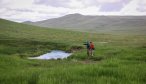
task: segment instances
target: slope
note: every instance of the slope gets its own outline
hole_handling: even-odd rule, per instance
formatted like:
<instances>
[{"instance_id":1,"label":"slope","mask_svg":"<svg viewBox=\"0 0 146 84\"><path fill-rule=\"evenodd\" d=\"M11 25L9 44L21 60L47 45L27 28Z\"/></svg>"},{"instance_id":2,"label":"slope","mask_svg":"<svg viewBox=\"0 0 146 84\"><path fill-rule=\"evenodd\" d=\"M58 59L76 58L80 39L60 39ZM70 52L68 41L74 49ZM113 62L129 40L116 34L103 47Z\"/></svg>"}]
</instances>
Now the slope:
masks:
<instances>
[{"instance_id":1,"label":"slope","mask_svg":"<svg viewBox=\"0 0 146 84\"><path fill-rule=\"evenodd\" d=\"M125 33L123 34L132 33L142 34L146 33L146 17L144 16L88 16L77 14L69 14L71 15L67 15L59 18L50 19L42 21L36 22L26 22L26 24L30 24L44 27L54 28L58 28L74 30L81 31L91 32L104 33L122 33L120 34Z\"/></svg>"},{"instance_id":2,"label":"slope","mask_svg":"<svg viewBox=\"0 0 146 84\"><path fill-rule=\"evenodd\" d=\"M98 34L86 33L55 29L51 29L33 26L17 23L5 20L0 19L0 84L108 84L146 84L146 58L145 54L146 44L146 35L127 35L129 36L124 35ZM67 59L59 60L61 59L55 60L30 60L26 57L38 56L48 52L55 49L67 50L71 48L75 49L79 47L80 45L82 49L74 52L72 56ZM86 40L93 41L95 45L94 57L87 58L86 51L83 44Z\"/></svg>"}]
</instances>

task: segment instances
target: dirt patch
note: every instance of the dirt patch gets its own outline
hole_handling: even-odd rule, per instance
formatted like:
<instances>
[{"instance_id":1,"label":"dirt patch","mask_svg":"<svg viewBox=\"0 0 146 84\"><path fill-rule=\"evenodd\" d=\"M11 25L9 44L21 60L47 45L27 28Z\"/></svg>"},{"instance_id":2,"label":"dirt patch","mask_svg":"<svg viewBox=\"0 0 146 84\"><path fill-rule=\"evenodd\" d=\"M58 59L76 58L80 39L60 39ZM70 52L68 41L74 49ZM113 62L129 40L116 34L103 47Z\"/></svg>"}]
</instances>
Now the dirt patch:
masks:
<instances>
[{"instance_id":1,"label":"dirt patch","mask_svg":"<svg viewBox=\"0 0 146 84\"><path fill-rule=\"evenodd\" d=\"M92 58L88 58L84 60L80 61L78 61L79 63L86 64L94 64L98 63L104 59L100 57L90 57Z\"/></svg>"},{"instance_id":2,"label":"dirt patch","mask_svg":"<svg viewBox=\"0 0 146 84\"><path fill-rule=\"evenodd\" d=\"M72 46L69 51L70 52L72 53L75 52L79 51L85 48L82 46Z\"/></svg>"},{"instance_id":3,"label":"dirt patch","mask_svg":"<svg viewBox=\"0 0 146 84\"><path fill-rule=\"evenodd\" d=\"M86 60L84 61L79 61L79 63L84 64L94 64L98 63L98 61Z\"/></svg>"}]
</instances>

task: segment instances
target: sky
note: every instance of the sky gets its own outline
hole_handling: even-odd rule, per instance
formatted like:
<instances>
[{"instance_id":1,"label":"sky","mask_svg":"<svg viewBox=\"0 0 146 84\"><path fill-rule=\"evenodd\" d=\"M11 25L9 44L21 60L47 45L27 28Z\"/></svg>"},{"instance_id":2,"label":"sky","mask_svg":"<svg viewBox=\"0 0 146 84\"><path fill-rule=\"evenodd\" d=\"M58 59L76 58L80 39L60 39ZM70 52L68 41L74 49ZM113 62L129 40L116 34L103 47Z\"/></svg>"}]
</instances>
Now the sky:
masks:
<instances>
[{"instance_id":1,"label":"sky","mask_svg":"<svg viewBox=\"0 0 146 84\"><path fill-rule=\"evenodd\" d=\"M54 18L60 17L65 15L70 14L78 13L84 15L108 15L127 16L139 16L146 15L146 0L0 0L0 18L1 18L17 22L30 21L34 21L32 22L39 21Z\"/></svg>"}]
</instances>

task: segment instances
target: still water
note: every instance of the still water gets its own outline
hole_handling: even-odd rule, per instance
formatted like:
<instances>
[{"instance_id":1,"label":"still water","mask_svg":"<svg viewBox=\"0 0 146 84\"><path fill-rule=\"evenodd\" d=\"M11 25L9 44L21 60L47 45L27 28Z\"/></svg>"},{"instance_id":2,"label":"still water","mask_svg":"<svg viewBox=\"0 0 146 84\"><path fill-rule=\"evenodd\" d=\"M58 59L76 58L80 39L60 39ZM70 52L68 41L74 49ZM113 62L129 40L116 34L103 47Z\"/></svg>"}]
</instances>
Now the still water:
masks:
<instances>
[{"instance_id":1,"label":"still water","mask_svg":"<svg viewBox=\"0 0 146 84\"><path fill-rule=\"evenodd\" d=\"M63 59L68 57L73 54L71 53L67 53L64 51L56 50L54 50L50 52L39 56L37 57L30 57L27 59L43 59L47 60L52 59Z\"/></svg>"}]
</instances>

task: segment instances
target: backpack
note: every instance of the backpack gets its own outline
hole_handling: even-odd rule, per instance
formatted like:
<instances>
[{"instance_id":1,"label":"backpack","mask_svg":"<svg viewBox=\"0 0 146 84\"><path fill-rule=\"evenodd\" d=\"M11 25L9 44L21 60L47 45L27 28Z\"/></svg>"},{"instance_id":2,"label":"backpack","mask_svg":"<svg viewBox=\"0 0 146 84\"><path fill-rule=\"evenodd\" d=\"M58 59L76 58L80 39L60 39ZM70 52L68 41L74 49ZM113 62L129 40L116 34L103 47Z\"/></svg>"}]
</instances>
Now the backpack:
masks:
<instances>
[{"instance_id":1,"label":"backpack","mask_svg":"<svg viewBox=\"0 0 146 84\"><path fill-rule=\"evenodd\" d=\"M94 44L92 43L90 43L90 49L94 49L92 50L96 49L94 48Z\"/></svg>"}]
</instances>

